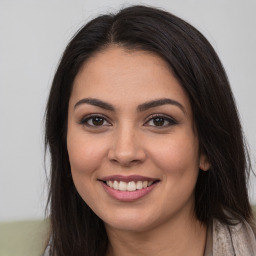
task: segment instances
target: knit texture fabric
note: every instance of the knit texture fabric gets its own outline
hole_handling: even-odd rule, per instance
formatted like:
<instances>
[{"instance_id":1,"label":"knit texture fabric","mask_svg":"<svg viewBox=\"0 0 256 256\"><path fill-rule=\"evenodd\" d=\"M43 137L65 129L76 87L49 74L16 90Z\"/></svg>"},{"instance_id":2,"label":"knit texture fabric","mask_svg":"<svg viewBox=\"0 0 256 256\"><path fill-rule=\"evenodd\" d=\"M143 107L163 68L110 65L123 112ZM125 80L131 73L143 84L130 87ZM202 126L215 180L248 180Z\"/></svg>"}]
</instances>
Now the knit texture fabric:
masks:
<instances>
[{"instance_id":1,"label":"knit texture fabric","mask_svg":"<svg viewBox=\"0 0 256 256\"><path fill-rule=\"evenodd\" d=\"M239 223L235 225L227 225L223 224L214 218L212 228L212 237L209 235L206 240L212 239L212 243L207 241L207 244L212 244L212 248L206 248L205 256L256 256L256 239L252 229L248 223L244 221Z\"/></svg>"}]
</instances>

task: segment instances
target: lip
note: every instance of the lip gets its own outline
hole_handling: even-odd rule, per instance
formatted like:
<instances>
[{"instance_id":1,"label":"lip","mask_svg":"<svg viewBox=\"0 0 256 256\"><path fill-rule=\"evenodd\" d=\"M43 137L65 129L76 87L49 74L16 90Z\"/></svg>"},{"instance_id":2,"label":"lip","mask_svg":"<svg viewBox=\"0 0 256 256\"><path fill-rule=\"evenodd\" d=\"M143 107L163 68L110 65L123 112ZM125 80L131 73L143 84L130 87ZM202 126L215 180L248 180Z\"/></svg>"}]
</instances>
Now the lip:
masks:
<instances>
[{"instance_id":1,"label":"lip","mask_svg":"<svg viewBox=\"0 0 256 256\"><path fill-rule=\"evenodd\" d=\"M159 182L154 183L148 187L133 191L124 191L116 190L108 186L105 182L108 181L122 181L126 182L135 181L159 181L159 179L156 179L148 177L136 175L125 176L121 175L114 175L112 176L107 176L100 179L98 179L109 196L116 200L126 202L130 202L135 201L142 198L150 193L156 187Z\"/></svg>"},{"instance_id":2,"label":"lip","mask_svg":"<svg viewBox=\"0 0 256 256\"><path fill-rule=\"evenodd\" d=\"M104 181L122 181L126 182L135 181L135 182L140 181L156 181L160 179L157 179L144 176L136 175L122 176L124 175L111 175L113 176L108 176L100 178L99 180Z\"/></svg>"},{"instance_id":3,"label":"lip","mask_svg":"<svg viewBox=\"0 0 256 256\"><path fill-rule=\"evenodd\" d=\"M148 194L156 187L158 183L155 183L150 186L146 188L134 191L128 192L130 191L122 191L116 190L106 185L105 183L101 182L105 191L113 198L120 201L128 202L135 201L147 195Z\"/></svg>"}]
</instances>

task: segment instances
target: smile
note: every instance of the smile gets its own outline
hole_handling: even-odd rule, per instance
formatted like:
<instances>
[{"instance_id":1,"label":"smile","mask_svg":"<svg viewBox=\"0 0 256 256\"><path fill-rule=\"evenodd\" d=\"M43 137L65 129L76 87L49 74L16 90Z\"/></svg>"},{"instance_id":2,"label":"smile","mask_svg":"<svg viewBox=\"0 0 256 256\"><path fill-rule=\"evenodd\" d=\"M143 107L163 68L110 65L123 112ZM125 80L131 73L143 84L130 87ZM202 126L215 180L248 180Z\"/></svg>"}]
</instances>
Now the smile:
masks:
<instances>
[{"instance_id":1,"label":"smile","mask_svg":"<svg viewBox=\"0 0 256 256\"><path fill-rule=\"evenodd\" d=\"M102 183L104 189L111 197L120 201L134 201L139 199L145 196L153 190L159 182L159 180L141 176L135 175L127 176L115 175L113 176L109 176L98 180Z\"/></svg>"},{"instance_id":2,"label":"smile","mask_svg":"<svg viewBox=\"0 0 256 256\"><path fill-rule=\"evenodd\" d=\"M128 182L120 181L113 181L109 180L105 183L110 187L116 190L123 191L131 191L140 190L147 187L151 186L153 183L153 181L131 181L127 183Z\"/></svg>"}]
</instances>

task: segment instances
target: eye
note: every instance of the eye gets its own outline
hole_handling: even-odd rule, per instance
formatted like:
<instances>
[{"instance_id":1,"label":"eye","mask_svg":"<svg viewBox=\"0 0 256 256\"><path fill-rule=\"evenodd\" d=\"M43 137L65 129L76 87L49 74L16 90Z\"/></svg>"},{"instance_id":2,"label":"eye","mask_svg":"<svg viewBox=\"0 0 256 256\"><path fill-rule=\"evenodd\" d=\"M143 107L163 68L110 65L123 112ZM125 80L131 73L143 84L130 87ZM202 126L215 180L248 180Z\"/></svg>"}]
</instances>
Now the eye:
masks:
<instances>
[{"instance_id":1,"label":"eye","mask_svg":"<svg viewBox=\"0 0 256 256\"><path fill-rule=\"evenodd\" d=\"M177 124L176 120L173 119L173 118L165 116L166 115L155 115L151 116L145 124L146 125L148 126L159 127L159 128L171 126Z\"/></svg>"},{"instance_id":2,"label":"eye","mask_svg":"<svg viewBox=\"0 0 256 256\"><path fill-rule=\"evenodd\" d=\"M88 115L90 116L86 116L81 119L79 123L85 125L89 127L95 127L110 126L111 124L107 121L105 117L100 115Z\"/></svg>"}]
</instances>

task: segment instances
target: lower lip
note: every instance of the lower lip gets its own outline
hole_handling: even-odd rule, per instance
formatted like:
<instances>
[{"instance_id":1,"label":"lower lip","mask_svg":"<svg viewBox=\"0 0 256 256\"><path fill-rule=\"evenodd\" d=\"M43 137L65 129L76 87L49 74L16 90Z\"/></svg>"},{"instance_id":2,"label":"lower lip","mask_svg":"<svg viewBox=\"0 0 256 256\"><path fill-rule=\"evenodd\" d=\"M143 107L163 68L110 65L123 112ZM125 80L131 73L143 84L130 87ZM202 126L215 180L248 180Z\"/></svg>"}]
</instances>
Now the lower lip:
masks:
<instances>
[{"instance_id":1,"label":"lower lip","mask_svg":"<svg viewBox=\"0 0 256 256\"><path fill-rule=\"evenodd\" d=\"M150 186L149 187L133 191L124 191L116 190L110 187L104 183L102 182L104 190L113 198L120 201L126 201L124 202L134 201L139 199L145 196L151 192L156 186L158 183L158 182L153 184Z\"/></svg>"}]
</instances>

